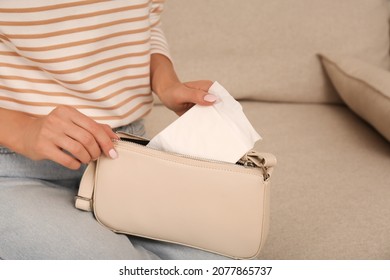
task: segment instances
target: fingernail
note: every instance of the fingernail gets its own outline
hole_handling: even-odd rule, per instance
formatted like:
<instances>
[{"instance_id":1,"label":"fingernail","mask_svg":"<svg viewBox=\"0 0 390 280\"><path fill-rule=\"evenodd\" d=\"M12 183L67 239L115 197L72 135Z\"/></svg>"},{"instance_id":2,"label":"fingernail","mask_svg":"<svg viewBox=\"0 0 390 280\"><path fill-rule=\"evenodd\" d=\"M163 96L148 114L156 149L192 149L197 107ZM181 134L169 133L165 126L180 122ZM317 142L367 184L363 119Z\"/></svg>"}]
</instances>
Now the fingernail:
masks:
<instances>
[{"instance_id":1,"label":"fingernail","mask_svg":"<svg viewBox=\"0 0 390 280\"><path fill-rule=\"evenodd\" d=\"M203 99L208 102L213 102L217 101L218 98L216 98L218 97L212 94L208 94L206 95L205 95Z\"/></svg>"},{"instance_id":2,"label":"fingernail","mask_svg":"<svg viewBox=\"0 0 390 280\"><path fill-rule=\"evenodd\" d=\"M115 149L111 149L109 152L109 156L113 159L116 159L118 156L117 151L116 153Z\"/></svg>"}]
</instances>

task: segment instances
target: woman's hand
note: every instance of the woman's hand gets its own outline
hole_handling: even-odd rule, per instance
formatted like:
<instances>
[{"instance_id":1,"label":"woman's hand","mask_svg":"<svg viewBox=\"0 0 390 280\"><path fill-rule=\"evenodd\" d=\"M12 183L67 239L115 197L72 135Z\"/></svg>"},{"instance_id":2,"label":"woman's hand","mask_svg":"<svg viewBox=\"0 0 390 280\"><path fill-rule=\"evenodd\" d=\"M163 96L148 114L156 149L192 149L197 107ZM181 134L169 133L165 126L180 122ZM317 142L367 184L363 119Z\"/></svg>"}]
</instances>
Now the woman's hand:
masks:
<instances>
[{"instance_id":1,"label":"woman's hand","mask_svg":"<svg viewBox=\"0 0 390 280\"><path fill-rule=\"evenodd\" d=\"M116 158L117 154L115 150L111 139L116 139L117 136L108 125L99 124L70 106L59 106L46 116L38 118L32 118L25 124L25 128L19 138L18 152L34 160L49 159L58 163L70 169L78 169L82 163L87 163L98 158L102 153L112 158Z\"/></svg>"},{"instance_id":2,"label":"woman's hand","mask_svg":"<svg viewBox=\"0 0 390 280\"><path fill-rule=\"evenodd\" d=\"M180 116L193 106L195 104L206 106L211 105L217 100L216 96L209 94L208 90L212 84L212 81L204 80L199 81L195 81L183 83L177 82L172 85L159 93L159 97L162 102L165 106L173 111Z\"/></svg>"},{"instance_id":3,"label":"woman's hand","mask_svg":"<svg viewBox=\"0 0 390 280\"><path fill-rule=\"evenodd\" d=\"M216 96L209 94L208 91L213 81L205 80L195 81L183 83L180 82L175 72L171 61L166 57L160 54L153 54L151 58L151 83L153 91L157 94L160 99L165 106L175 112L176 114L181 115L189 109L195 104L203 105L205 106L212 105L217 100Z\"/></svg>"}]
</instances>

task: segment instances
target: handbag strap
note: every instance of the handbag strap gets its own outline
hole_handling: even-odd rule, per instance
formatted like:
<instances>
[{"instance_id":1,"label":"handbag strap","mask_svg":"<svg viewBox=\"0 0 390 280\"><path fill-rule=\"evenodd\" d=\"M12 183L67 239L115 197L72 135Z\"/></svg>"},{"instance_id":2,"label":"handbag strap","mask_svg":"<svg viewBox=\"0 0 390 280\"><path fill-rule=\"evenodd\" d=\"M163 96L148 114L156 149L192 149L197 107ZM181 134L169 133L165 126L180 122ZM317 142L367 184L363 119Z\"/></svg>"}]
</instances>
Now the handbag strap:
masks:
<instances>
[{"instance_id":1,"label":"handbag strap","mask_svg":"<svg viewBox=\"0 0 390 280\"><path fill-rule=\"evenodd\" d=\"M75 198L75 207L81 210L87 211L91 212L93 208L92 198L95 184L95 177L96 165L97 161L89 163L82 177L79 187L78 195ZM118 136L122 138L126 138L138 140L146 140L144 138L124 132L117 132Z\"/></svg>"},{"instance_id":2,"label":"handbag strap","mask_svg":"<svg viewBox=\"0 0 390 280\"><path fill-rule=\"evenodd\" d=\"M94 187L95 174L96 166L96 162L97 161L89 163L82 177L79 188L78 194L75 199L75 205L78 209L86 211L92 211L92 199Z\"/></svg>"}]
</instances>

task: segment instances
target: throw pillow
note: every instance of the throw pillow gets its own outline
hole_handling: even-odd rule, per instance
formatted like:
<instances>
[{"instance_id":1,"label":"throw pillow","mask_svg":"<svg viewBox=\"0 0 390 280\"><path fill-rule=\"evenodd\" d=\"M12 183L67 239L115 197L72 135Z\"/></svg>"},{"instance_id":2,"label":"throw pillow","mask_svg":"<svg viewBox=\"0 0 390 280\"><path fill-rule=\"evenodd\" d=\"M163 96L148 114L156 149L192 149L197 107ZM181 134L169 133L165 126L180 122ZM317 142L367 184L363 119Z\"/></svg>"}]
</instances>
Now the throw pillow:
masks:
<instances>
[{"instance_id":1,"label":"throw pillow","mask_svg":"<svg viewBox=\"0 0 390 280\"><path fill-rule=\"evenodd\" d=\"M337 56L321 55L322 62L333 84L341 97L350 108L375 128L390 142L390 72L357 59L349 57Z\"/></svg>"}]
</instances>

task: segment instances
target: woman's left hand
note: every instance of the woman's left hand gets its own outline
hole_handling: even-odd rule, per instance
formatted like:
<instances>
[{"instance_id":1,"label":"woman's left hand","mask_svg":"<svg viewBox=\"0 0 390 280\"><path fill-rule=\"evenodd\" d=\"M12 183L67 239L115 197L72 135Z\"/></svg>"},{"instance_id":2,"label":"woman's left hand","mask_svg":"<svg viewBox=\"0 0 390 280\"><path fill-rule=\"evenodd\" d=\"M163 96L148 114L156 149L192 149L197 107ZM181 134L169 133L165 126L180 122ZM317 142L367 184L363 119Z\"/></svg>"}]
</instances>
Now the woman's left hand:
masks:
<instances>
[{"instance_id":1,"label":"woman's left hand","mask_svg":"<svg viewBox=\"0 0 390 280\"><path fill-rule=\"evenodd\" d=\"M179 82L174 83L163 91L159 93L159 97L163 104L169 109L175 112L179 116L183 114L193 106L193 105L198 104L204 106L208 106L213 104L217 100L216 96L208 93L208 91L213 82L208 80L201 80L188 82L183 83Z\"/></svg>"}]
</instances>

